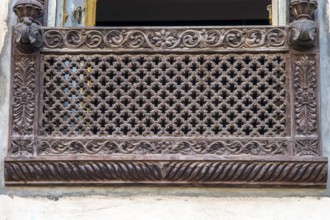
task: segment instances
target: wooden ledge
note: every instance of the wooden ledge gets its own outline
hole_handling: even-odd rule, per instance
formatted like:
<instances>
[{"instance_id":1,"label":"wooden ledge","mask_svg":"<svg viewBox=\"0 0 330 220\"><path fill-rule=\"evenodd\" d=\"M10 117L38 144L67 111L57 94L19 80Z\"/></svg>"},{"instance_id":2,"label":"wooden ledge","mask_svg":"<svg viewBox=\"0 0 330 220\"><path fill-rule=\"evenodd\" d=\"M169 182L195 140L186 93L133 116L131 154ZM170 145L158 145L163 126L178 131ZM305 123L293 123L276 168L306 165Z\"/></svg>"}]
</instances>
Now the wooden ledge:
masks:
<instances>
[{"instance_id":1,"label":"wooden ledge","mask_svg":"<svg viewBox=\"0 0 330 220\"><path fill-rule=\"evenodd\" d=\"M302 158L272 159L268 158L264 159L228 159L195 160L189 159L173 160L149 159L151 160L125 159L119 157L115 159L94 158L90 159L59 158L47 159L33 158L29 159L9 158L5 159L5 182L7 186L18 185L172 185L215 186L239 185L248 186L271 186L294 187L325 187L327 180L328 161L327 158Z\"/></svg>"}]
</instances>

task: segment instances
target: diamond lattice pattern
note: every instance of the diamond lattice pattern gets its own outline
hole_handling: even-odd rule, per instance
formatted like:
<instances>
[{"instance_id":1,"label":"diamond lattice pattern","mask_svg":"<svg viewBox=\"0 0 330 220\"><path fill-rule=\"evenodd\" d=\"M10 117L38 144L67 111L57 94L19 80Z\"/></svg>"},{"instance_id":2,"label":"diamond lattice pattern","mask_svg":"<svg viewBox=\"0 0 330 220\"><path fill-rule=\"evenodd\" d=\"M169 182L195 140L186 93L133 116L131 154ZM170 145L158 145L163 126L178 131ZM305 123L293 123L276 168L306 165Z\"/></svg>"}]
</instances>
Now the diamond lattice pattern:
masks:
<instances>
[{"instance_id":1,"label":"diamond lattice pattern","mask_svg":"<svg viewBox=\"0 0 330 220\"><path fill-rule=\"evenodd\" d=\"M250 54L232 55L80 55L68 56L48 55L44 57L44 81L42 136L108 136L115 137L119 136L138 137L227 137L231 136L240 137L246 136L253 137L270 137L287 135L285 79L285 55L281 54L254 55Z\"/></svg>"}]
</instances>

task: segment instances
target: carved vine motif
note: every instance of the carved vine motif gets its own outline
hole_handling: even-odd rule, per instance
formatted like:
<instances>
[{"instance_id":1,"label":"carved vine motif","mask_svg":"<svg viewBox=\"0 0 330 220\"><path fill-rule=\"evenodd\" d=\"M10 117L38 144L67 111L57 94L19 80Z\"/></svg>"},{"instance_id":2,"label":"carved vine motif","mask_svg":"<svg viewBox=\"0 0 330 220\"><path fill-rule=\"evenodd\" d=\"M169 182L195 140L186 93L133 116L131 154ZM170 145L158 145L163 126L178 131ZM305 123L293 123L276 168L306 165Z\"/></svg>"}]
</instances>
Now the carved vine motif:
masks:
<instances>
[{"instance_id":1,"label":"carved vine motif","mask_svg":"<svg viewBox=\"0 0 330 220\"><path fill-rule=\"evenodd\" d=\"M34 114L35 104L34 99L35 101L35 58L32 56L22 56L16 57L15 68L15 72L13 78L13 88L14 92L13 109L13 129L14 133L21 135L28 135L32 134L33 128Z\"/></svg>"},{"instance_id":2,"label":"carved vine motif","mask_svg":"<svg viewBox=\"0 0 330 220\"><path fill-rule=\"evenodd\" d=\"M7 161L5 165L5 178L8 184L17 184L36 183L47 184L51 183L55 184L94 183L115 183L135 183L133 184L144 183L201 184L216 184L218 185L232 183L241 184L296 185L324 185L327 179L327 163L324 161L313 162L281 161L258 162L252 161L226 161L211 161L207 162L195 161L175 161L171 162L153 161L146 162L136 161L50 161L46 162L30 161L21 162L17 161Z\"/></svg>"},{"instance_id":3,"label":"carved vine motif","mask_svg":"<svg viewBox=\"0 0 330 220\"><path fill-rule=\"evenodd\" d=\"M227 155L288 155L288 144L284 141L275 142L261 141L188 141L131 141L100 140L78 141L54 141L49 140L45 141L41 141L41 148L38 154L43 155L90 154L95 154L102 153L102 155L107 154L167 154L174 154L191 155L204 154Z\"/></svg>"},{"instance_id":4,"label":"carved vine motif","mask_svg":"<svg viewBox=\"0 0 330 220\"><path fill-rule=\"evenodd\" d=\"M320 155L320 151L319 147L318 140L297 140L295 146L296 155L299 156L318 156Z\"/></svg>"},{"instance_id":5,"label":"carved vine motif","mask_svg":"<svg viewBox=\"0 0 330 220\"><path fill-rule=\"evenodd\" d=\"M33 141L31 140L13 140L11 146L10 151L10 155L13 156L31 156L33 153Z\"/></svg>"},{"instance_id":6,"label":"carved vine motif","mask_svg":"<svg viewBox=\"0 0 330 220\"><path fill-rule=\"evenodd\" d=\"M311 135L317 132L317 98L316 91L317 85L315 67L315 60L307 56L303 56L295 62L294 84L295 94L295 103L296 129L298 135Z\"/></svg>"},{"instance_id":7,"label":"carved vine motif","mask_svg":"<svg viewBox=\"0 0 330 220\"><path fill-rule=\"evenodd\" d=\"M156 29L152 28L146 29L105 29L101 30L91 29L60 29L44 29L45 33L45 48L53 49L64 48L86 48L95 49L99 48L122 49L172 49L214 48L273 48L284 47L286 44L286 33L285 28L273 28L268 27L261 29L247 28L225 29L187 29L183 28L177 29L173 28L163 29Z\"/></svg>"}]
</instances>

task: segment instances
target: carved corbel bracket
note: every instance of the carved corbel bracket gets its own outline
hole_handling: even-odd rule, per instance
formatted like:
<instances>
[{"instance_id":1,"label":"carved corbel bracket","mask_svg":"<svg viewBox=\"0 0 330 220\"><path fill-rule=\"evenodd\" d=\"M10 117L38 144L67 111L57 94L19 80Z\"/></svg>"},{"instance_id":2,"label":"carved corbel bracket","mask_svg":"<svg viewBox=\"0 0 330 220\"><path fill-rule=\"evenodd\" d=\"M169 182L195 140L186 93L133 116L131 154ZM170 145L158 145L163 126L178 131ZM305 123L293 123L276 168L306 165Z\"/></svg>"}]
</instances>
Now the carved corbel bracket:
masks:
<instances>
[{"instance_id":1,"label":"carved corbel bracket","mask_svg":"<svg viewBox=\"0 0 330 220\"><path fill-rule=\"evenodd\" d=\"M43 40L43 36L41 28L41 24L36 20L38 17L42 16L43 12L43 5L35 0L18 0L16 4L14 5L13 10L18 18L18 24L14 27L15 35L15 40L16 46L18 50L24 53L31 53L36 51L42 46Z\"/></svg>"},{"instance_id":2,"label":"carved corbel bracket","mask_svg":"<svg viewBox=\"0 0 330 220\"><path fill-rule=\"evenodd\" d=\"M314 12L317 7L317 3L316 0L291 0L290 5L290 11L294 18L294 21L290 23L289 40L291 47L297 50L301 51L305 51L310 49L315 46L316 32L316 25L314 21Z\"/></svg>"}]
</instances>

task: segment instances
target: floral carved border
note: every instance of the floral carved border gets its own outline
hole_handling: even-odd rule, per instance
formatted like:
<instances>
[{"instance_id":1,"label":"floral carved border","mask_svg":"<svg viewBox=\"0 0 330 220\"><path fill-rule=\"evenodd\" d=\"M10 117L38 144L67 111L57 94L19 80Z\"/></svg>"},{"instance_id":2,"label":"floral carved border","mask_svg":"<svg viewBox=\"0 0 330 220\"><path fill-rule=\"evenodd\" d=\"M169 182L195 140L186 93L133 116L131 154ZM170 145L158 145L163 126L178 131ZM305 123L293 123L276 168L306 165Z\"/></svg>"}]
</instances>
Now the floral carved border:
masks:
<instances>
[{"instance_id":1,"label":"floral carved border","mask_svg":"<svg viewBox=\"0 0 330 220\"><path fill-rule=\"evenodd\" d=\"M294 94L295 100L294 105L295 115L296 131L297 135L301 135L306 136L313 135L317 134L317 90L317 84L316 65L315 56L298 56L296 61L294 61Z\"/></svg>"},{"instance_id":2,"label":"floral carved border","mask_svg":"<svg viewBox=\"0 0 330 220\"><path fill-rule=\"evenodd\" d=\"M111 49L115 50L126 49L148 49L169 50L178 49L176 50L209 49L225 49L254 48L256 49L265 48L269 49L274 48L287 49L287 32L285 27L270 27L266 26L261 28L246 27L218 28L152 28L143 28L139 29L129 28L120 28L116 29L112 28L96 29L91 28L77 29L72 28L68 29L44 28L44 36L45 45L43 49L59 49L63 48L72 49Z\"/></svg>"},{"instance_id":3,"label":"floral carved border","mask_svg":"<svg viewBox=\"0 0 330 220\"><path fill-rule=\"evenodd\" d=\"M34 118L35 106L35 68L36 62L34 56L27 56L24 55L20 56L15 56L14 72L13 79L13 89L12 120L13 135L26 136L32 135L33 131Z\"/></svg>"}]
</instances>

